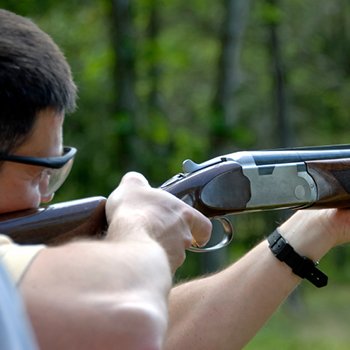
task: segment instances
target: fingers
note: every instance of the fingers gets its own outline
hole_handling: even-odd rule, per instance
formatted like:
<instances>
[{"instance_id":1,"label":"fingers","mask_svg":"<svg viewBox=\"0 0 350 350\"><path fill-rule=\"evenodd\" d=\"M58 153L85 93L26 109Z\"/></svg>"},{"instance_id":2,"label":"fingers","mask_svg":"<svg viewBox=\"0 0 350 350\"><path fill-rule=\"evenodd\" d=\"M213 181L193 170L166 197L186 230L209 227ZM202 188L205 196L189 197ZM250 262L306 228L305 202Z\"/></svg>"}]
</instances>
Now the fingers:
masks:
<instances>
[{"instance_id":1,"label":"fingers","mask_svg":"<svg viewBox=\"0 0 350 350\"><path fill-rule=\"evenodd\" d=\"M136 192L135 189L140 189L150 187L149 183L144 176L139 173L135 172L129 172L123 176L118 187L109 195L107 202L107 207L113 207L117 206L125 199L129 200L133 200L131 195Z\"/></svg>"},{"instance_id":2,"label":"fingers","mask_svg":"<svg viewBox=\"0 0 350 350\"><path fill-rule=\"evenodd\" d=\"M210 238L212 227L210 220L198 211L166 191L158 188L152 188L144 176L135 172L129 172L122 179L119 186L111 195L107 201L106 209L107 219L109 223L113 222L115 230L109 235L112 237L119 237L127 235L137 238L141 231L159 243L166 251L173 271L182 264L185 258L185 250L189 248L193 244L199 246L204 246Z\"/></svg>"},{"instance_id":3,"label":"fingers","mask_svg":"<svg viewBox=\"0 0 350 350\"><path fill-rule=\"evenodd\" d=\"M160 206L161 198L166 198L169 207L175 204L176 210L180 212L189 229L189 234L184 239L186 249L193 245L193 244L200 247L204 246L209 240L212 232L212 225L210 220L201 213L176 197L165 191L158 189L152 189L158 192L159 198L158 202ZM146 187L151 188L146 178L138 172L130 172L125 174L121 181L120 186L129 192L131 188L135 190L135 186Z\"/></svg>"},{"instance_id":4,"label":"fingers","mask_svg":"<svg viewBox=\"0 0 350 350\"><path fill-rule=\"evenodd\" d=\"M191 245L199 247L205 246L208 242L210 238L212 230L212 224L210 220L198 211L192 208L191 207L192 211L189 223L190 230L192 234Z\"/></svg>"},{"instance_id":5,"label":"fingers","mask_svg":"<svg viewBox=\"0 0 350 350\"><path fill-rule=\"evenodd\" d=\"M123 177L120 183L120 185L125 186L139 185L140 186L149 186L149 184L147 180L142 174L135 172L127 172Z\"/></svg>"}]
</instances>

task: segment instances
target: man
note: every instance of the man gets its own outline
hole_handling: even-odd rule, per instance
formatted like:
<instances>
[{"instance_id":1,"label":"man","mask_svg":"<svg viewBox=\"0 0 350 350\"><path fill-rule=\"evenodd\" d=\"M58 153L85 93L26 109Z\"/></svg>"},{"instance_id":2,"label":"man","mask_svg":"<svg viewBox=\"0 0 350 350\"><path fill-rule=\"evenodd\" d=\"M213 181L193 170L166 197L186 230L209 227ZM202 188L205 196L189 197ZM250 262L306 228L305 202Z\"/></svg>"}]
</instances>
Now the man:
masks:
<instances>
[{"instance_id":1,"label":"man","mask_svg":"<svg viewBox=\"0 0 350 350\"><path fill-rule=\"evenodd\" d=\"M117 347L123 349L156 349L162 346L167 325L167 301L173 271L183 262L186 248L191 244L192 232L198 243L205 243L210 233L210 223L194 210L164 191L151 189L144 178L136 174L129 174L107 201L106 212L109 228L104 241L77 241L58 248L46 248L42 246L16 246L5 236L0 237L0 256L22 293L40 348L57 349L105 349ZM42 202L47 202L68 174L75 150L62 145L62 128L65 112L74 109L76 91L68 65L56 45L30 21L3 10L0 13L0 86L1 125L0 213L36 207Z\"/></svg>"},{"instance_id":2,"label":"man","mask_svg":"<svg viewBox=\"0 0 350 350\"><path fill-rule=\"evenodd\" d=\"M33 246L18 247L3 235L0 256L22 294L40 349L241 349L301 280L300 274L318 283L318 275L310 261L309 270L293 273L289 262L285 263L276 258L265 240L239 261L218 274L171 288L171 275L182 263L193 238L201 246L208 241L211 229L210 221L198 212L164 191L152 188L140 174L130 173L125 176L118 187L107 200L106 215L109 225L105 240L79 240L57 247ZM73 110L75 102L75 88L68 65L59 50L49 37L28 20L3 10L0 14L0 80L1 124L0 213L33 207L50 200L67 175L75 152L73 148L63 146L62 128L65 112ZM287 239L296 252L296 261L304 255L316 262L333 247L350 240L350 213L346 211L326 210L304 212L300 211L279 228L279 233Z\"/></svg>"}]
</instances>

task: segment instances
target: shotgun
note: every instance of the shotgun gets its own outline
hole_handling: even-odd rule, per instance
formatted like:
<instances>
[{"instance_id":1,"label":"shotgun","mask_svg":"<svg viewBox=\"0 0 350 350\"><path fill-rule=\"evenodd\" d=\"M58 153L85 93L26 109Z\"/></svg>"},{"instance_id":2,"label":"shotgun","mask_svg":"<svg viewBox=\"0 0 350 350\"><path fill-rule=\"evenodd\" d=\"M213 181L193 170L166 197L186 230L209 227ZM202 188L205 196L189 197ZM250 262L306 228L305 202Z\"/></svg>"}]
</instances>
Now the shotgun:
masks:
<instances>
[{"instance_id":1,"label":"shotgun","mask_svg":"<svg viewBox=\"0 0 350 350\"><path fill-rule=\"evenodd\" d=\"M186 159L183 163L183 171L162 184L160 188L174 195L212 219L217 219L221 222L224 232L222 240L213 246L201 248L194 247L190 249L198 252L218 249L228 244L232 238L232 227L227 215L255 211L286 209L319 208L345 208L350 206L350 145L334 145L327 146L251 151L240 151L220 156L201 163ZM8 235L17 242L23 244L57 244L82 236L102 236L106 226L104 211L105 197L92 197L84 199L50 205L39 209L8 214L0 216L0 232Z\"/></svg>"}]
</instances>

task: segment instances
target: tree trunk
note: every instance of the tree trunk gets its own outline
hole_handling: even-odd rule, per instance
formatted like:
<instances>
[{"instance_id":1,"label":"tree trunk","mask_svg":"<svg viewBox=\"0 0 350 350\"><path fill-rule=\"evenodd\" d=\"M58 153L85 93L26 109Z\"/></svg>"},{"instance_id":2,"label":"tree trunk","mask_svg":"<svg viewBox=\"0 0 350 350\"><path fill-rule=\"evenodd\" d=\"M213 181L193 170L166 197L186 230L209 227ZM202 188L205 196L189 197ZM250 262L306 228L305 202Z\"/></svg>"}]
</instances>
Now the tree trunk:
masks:
<instances>
[{"instance_id":1,"label":"tree trunk","mask_svg":"<svg viewBox=\"0 0 350 350\"><path fill-rule=\"evenodd\" d=\"M268 45L271 62L271 70L273 82L273 99L272 97L274 113L276 121L275 133L277 141L279 147L290 147L294 144L293 139L293 134L287 108L286 91L286 72L282 56L282 50L280 38L280 19L278 18L274 20L270 20L267 24L268 32ZM268 5L275 9L273 11L278 12L278 0L267 0Z\"/></svg>"},{"instance_id":2,"label":"tree trunk","mask_svg":"<svg viewBox=\"0 0 350 350\"><path fill-rule=\"evenodd\" d=\"M133 22L131 1L125 0L112 0L112 23L113 27L112 32L113 33L112 40L116 58L115 71L115 77L117 88L116 109L121 112L126 112L135 115L137 108L137 99L135 93L135 71L136 53L134 29Z\"/></svg>"},{"instance_id":3,"label":"tree trunk","mask_svg":"<svg viewBox=\"0 0 350 350\"><path fill-rule=\"evenodd\" d=\"M148 40L150 44L149 47L150 52L149 53L150 57L148 74L150 82L150 90L148 96L148 106L150 111L158 112L163 110L160 94L159 83L161 72L161 68L159 62L159 50L157 41L160 31L159 0L150 0L150 10L148 26L147 31Z\"/></svg>"},{"instance_id":4,"label":"tree trunk","mask_svg":"<svg viewBox=\"0 0 350 350\"><path fill-rule=\"evenodd\" d=\"M249 9L249 0L224 0L224 10L225 16L222 24L220 36L221 53L218 62L217 89L212 103L211 128L209 131L210 145L216 154L223 152L227 141L230 135L230 130L235 127L236 119L236 115L234 105L234 93L239 84L239 60L241 43ZM202 273L207 273L215 271L219 269L226 264L227 258L227 249L224 248L218 251L207 253L201 257L201 267ZM222 233L222 229L214 226L213 235L215 241L220 240Z\"/></svg>"},{"instance_id":5,"label":"tree trunk","mask_svg":"<svg viewBox=\"0 0 350 350\"><path fill-rule=\"evenodd\" d=\"M115 54L115 61L114 72L116 92L116 96L115 103L113 107L113 114L116 119L117 127L116 125L117 137L116 144L118 163L121 171L125 172L132 169L137 161L137 125L138 103L135 91L136 77L135 69L136 55L136 46L135 31L133 21L132 2L128 0L112 0L111 14L112 26L112 41Z\"/></svg>"},{"instance_id":6,"label":"tree trunk","mask_svg":"<svg viewBox=\"0 0 350 350\"><path fill-rule=\"evenodd\" d=\"M212 145L215 149L222 148L225 144L225 139L229 136L230 132L235 125L237 118L234 103L234 93L239 84L239 60L242 37L245 29L249 7L249 0L224 0L225 14L221 28L220 39L221 51L218 62L217 84L216 93L214 97L212 105L211 126L210 134L211 134Z\"/></svg>"}]
</instances>

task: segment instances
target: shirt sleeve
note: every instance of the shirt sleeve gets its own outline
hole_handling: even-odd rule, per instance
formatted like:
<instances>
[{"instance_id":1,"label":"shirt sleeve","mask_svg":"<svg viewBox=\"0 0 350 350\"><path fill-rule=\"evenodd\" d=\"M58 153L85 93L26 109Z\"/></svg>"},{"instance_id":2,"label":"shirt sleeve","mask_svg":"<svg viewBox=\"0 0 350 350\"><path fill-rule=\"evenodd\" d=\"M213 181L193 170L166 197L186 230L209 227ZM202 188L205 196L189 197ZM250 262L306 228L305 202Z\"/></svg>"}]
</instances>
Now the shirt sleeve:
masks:
<instances>
[{"instance_id":1,"label":"shirt sleeve","mask_svg":"<svg viewBox=\"0 0 350 350\"><path fill-rule=\"evenodd\" d=\"M20 245L16 244L8 237L4 235L0 234L0 260L5 267L8 271L14 282L14 283L18 284L29 266L33 260L40 251L45 248L45 245Z\"/></svg>"}]
</instances>

